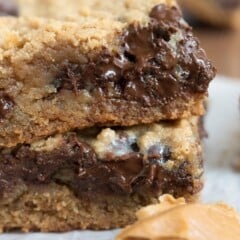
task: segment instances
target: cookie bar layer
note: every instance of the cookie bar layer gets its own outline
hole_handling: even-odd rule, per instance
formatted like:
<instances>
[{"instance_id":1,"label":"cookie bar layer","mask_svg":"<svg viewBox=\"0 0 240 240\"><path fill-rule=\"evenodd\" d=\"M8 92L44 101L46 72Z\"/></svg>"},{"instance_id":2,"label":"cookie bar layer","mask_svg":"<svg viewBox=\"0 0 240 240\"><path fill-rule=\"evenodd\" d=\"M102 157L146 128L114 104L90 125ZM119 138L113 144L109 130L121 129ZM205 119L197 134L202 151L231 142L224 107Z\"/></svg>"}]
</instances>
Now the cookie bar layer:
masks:
<instances>
[{"instance_id":1,"label":"cookie bar layer","mask_svg":"<svg viewBox=\"0 0 240 240\"><path fill-rule=\"evenodd\" d=\"M0 146L9 147L21 143L30 143L43 137L58 133L62 133L77 128L84 128L94 126L129 126L144 123L150 123L166 119L176 119L204 113L203 100L206 96L209 82L214 76L215 70L200 47L198 42L192 35L190 27L185 23L178 9L174 6L165 4L155 5L156 1L148 1L148 5L141 1L137 4L139 10L130 11L132 6L129 1L130 15L118 19L90 17L79 17L78 21L68 22L43 19L23 18L0 18L0 30L2 34L0 45L0 54L1 58L0 69ZM136 18L132 14L137 11Z\"/></svg>"},{"instance_id":2,"label":"cookie bar layer","mask_svg":"<svg viewBox=\"0 0 240 240\"><path fill-rule=\"evenodd\" d=\"M119 227L123 226L134 220L134 211L140 207L157 201L158 197L166 192L178 197L182 196L190 200L195 198L202 187L202 150L200 142L197 119L177 121L115 129L91 129L80 132L74 132L63 135L56 135L29 145L19 145L13 148L0 150L0 163L0 229L7 230L17 228L27 230L36 229L47 231L70 230L74 228L91 228L95 229ZM67 223L62 229L63 222ZM55 222L53 226L50 222Z\"/></svg>"}]
</instances>

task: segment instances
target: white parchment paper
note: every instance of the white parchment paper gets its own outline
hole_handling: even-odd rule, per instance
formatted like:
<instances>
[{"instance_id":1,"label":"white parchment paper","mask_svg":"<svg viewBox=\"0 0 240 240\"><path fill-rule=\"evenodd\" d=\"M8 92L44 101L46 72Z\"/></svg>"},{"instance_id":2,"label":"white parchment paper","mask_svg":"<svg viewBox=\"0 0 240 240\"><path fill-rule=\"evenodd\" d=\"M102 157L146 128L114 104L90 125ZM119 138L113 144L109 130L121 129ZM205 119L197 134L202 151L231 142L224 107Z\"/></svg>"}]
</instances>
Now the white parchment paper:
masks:
<instances>
[{"instance_id":1,"label":"white parchment paper","mask_svg":"<svg viewBox=\"0 0 240 240\"><path fill-rule=\"evenodd\" d=\"M210 89L209 111L206 120L206 128L209 134L209 138L205 142L206 158L205 187L202 196L203 202L213 202L222 201L226 202L240 211L240 171L238 174L232 170L232 162L236 160L240 151L240 113L239 109L240 85L240 80L232 80L222 76L218 76L216 80L211 84ZM77 231L60 234L45 234L41 233L19 234L4 234L0 235L0 240L38 240L42 239L47 240L113 240L119 230L115 230L113 231L104 231L100 232L88 231Z\"/></svg>"}]
</instances>

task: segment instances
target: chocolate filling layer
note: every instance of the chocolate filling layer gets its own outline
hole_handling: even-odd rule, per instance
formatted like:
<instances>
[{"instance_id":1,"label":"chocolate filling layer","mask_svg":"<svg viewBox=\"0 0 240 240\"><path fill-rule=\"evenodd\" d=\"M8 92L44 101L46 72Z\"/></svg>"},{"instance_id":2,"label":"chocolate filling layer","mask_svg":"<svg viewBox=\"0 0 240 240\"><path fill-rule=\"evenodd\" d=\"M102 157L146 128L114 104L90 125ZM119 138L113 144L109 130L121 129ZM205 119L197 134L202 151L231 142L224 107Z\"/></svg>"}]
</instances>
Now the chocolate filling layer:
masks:
<instances>
[{"instance_id":1,"label":"chocolate filling layer","mask_svg":"<svg viewBox=\"0 0 240 240\"><path fill-rule=\"evenodd\" d=\"M182 19L182 15L176 7L168 7L165 5L157 5L150 13L150 19L148 25L142 27L137 23L130 25L124 32L120 38L120 47L117 53L110 52L108 49L103 49L99 55L92 57L87 64L67 63L56 77L53 83L58 90L65 89L76 92L85 89L95 96L119 99L117 98L140 102L144 106L166 105L170 102L179 97L187 100L193 94L204 94L207 90L209 82L215 76L215 70L207 58L204 51L200 48L197 40L192 36L191 29Z\"/></svg>"},{"instance_id":2,"label":"chocolate filling layer","mask_svg":"<svg viewBox=\"0 0 240 240\"><path fill-rule=\"evenodd\" d=\"M118 157L112 157L111 154L104 157L104 159L99 159L96 153L91 146L80 140L74 132L70 135L65 137L59 146L50 151L39 151L33 150L29 145L22 145L10 150L2 150L0 156L0 193L2 199L8 199L8 196L14 195L14 190L16 193L15 199L18 195L21 188L24 192L24 186L33 185L41 185L53 182L66 185L72 189L77 196L84 196L91 197L98 193L105 194L131 194L137 192L148 192L156 197L159 193L171 193L176 195L180 192L193 194L201 189L195 187L193 182L195 177L189 172L187 159L179 166L171 170L167 170L164 165L171 157L171 149L167 146L159 144L151 147L145 156L139 152L137 147L132 144L129 152Z\"/></svg>"}]
</instances>

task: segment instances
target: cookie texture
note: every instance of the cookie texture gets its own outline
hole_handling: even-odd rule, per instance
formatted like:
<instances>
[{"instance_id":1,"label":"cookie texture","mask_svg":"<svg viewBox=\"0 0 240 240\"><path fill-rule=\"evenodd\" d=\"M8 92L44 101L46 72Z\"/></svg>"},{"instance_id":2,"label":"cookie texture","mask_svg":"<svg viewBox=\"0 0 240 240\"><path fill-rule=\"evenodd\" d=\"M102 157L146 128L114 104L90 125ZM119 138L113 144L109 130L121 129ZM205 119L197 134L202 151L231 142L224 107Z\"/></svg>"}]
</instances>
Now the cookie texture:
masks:
<instances>
[{"instance_id":1,"label":"cookie texture","mask_svg":"<svg viewBox=\"0 0 240 240\"><path fill-rule=\"evenodd\" d=\"M215 76L215 70L196 40L192 34L191 29L183 19L178 9L168 3L155 5L156 1L148 1L147 5L142 0L137 4L145 17L133 19L127 17L118 19L79 16L79 21L69 22L35 18L0 18L0 30L2 34L0 45L1 60L0 67L0 85L1 93L5 96L2 101L8 98L9 103L1 108L5 113L1 115L0 138L0 146L13 146L19 143L30 143L46 136L56 133L62 133L75 128L81 129L94 126L129 126L144 123L156 122L160 120L185 118L194 115L200 115L204 114L203 102L207 95L207 90L210 80Z\"/></svg>"}]
</instances>

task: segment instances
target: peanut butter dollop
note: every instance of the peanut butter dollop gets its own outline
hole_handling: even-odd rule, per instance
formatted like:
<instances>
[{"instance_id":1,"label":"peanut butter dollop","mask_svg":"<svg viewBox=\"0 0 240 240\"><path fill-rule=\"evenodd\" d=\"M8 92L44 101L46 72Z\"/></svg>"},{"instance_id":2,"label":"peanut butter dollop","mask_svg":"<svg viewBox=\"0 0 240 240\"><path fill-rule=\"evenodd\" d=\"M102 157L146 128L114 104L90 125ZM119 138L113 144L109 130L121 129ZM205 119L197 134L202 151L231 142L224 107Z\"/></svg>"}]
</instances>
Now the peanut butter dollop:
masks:
<instances>
[{"instance_id":1,"label":"peanut butter dollop","mask_svg":"<svg viewBox=\"0 0 240 240\"><path fill-rule=\"evenodd\" d=\"M224 204L201 204L199 203L187 204L183 198L176 199L169 195L165 195L160 198L160 204L152 205L146 207L137 212L138 221L132 225L126 228L117 236L116 240L221 240L240 240L240 217L235 210Z\"/></svg>"}]
</instances>

